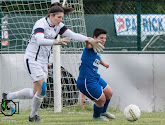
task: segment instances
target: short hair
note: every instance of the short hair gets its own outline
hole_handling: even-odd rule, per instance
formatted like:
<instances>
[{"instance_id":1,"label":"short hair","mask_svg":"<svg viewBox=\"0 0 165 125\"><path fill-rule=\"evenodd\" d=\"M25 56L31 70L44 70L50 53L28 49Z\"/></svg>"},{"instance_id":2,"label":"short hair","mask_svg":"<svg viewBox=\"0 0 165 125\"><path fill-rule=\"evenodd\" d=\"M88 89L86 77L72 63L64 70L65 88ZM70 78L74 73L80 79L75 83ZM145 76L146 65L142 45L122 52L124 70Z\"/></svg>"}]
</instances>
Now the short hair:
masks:
<instances>
[{"instance_id":1,"label":"short hair","mask_svg":"<svg viewBox=\"0 0 165 125\"><path fill-rule=\"evenodd\" d=\"M64 7L59 3L58 2L51 4L51 5L49 9L48 14L49 16L51 13L55 13L54 14L59 12L63 12L64 14L68 14L72 12L74 9L70 7Z\"/></svg>"},{"instance_id":2,"label":"short hair","mask_svg":"<svg viewBox=\"0 0 165 125\"><path fill-rule=\"evenodd\" d=\"M96 39L99 35L103 34L107 34L107 31L103 29L99 28L96 28L93 33L93 38L95 35Z\"/></svg>"}]
</instances>

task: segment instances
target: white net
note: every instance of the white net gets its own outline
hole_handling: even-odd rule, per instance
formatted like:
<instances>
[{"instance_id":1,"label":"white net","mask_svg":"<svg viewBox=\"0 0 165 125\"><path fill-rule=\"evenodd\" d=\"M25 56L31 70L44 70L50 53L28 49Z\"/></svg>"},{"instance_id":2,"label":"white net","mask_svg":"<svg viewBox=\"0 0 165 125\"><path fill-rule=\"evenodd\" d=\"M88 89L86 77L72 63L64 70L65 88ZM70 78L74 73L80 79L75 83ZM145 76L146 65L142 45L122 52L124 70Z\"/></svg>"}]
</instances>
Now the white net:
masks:
<instances>
[{"instance_id":1,"label":"white net","mask_svg":"<svg viewBox=\"0 0 165 125\"><path fill-rule=\"evenodd\" d=\"M150 38L149 42L147 42L147 44L143 47L142 51L164 51L165 45L165 34L161 34L159 35L155 35Z\"/></svg>"},{"instance_id":2,"label":"white net","mask_svg":"<svg viewBox=\"0 0 165 125\"><path fill-rule=\"evenodd\" d=\"M7 91L9 92L14 91L27 87L32 87L32 83L24 69L23 62L23 55L34 24L37 20L45 16L47 16L47 12L52 1L48 0L2 0L0 3L0 39L1 37L0 46L0 74L2 75L1 79L1 87L0 92ZM85 46L82 42L71 41L68 45L62 48L61 63L62 61L61 67L61 71L62 77L61 81L62 87L62 102L63 106L75 105L78 101L79 93L76 86L76 80L78 76L78 70L80 54L76 54L82 52L82 48ZM64 17L63 23L70 29L77 33L80 33L86 35L86 31L84 17L83 4L83 0L67 0L65 5L74 8L74 12L71 14ZM53 91L53 81L52 72L53 74L52 67L54 66L50 66L49 71L48 83L47 90L47 94L41 107L53 107L54 98ZM23 104L23 106L28 107L30 102L25 104L26 100ZM50 63L53 62L51 56Z\"/></svg>"}]
</instances>

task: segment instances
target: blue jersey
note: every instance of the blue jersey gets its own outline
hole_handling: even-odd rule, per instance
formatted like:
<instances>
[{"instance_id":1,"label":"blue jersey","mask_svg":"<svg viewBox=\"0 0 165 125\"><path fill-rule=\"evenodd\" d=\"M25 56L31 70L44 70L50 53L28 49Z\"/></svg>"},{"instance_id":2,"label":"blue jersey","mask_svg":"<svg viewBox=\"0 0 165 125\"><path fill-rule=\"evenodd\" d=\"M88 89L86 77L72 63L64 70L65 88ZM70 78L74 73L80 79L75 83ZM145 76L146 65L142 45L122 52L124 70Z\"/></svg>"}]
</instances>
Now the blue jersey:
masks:
<instances>
[{"instance_id":1,"label":"blue jersey","mask_svg":"<svg viewBox=\"0 0 165 125\"><path fill-rule=\"evenodd\" d=\"M102 79L98 73L98 67L100 63L101 58L100 57L100 53L95 53L93 49L90 49L84 48L83 53L81 58L81 62L82 61L79 69L80 69L79 77L78 78L76 82L78 89L85 95L92 100L96 100L98 101L102 95L103 91L107 86L108 84Z\"/></svg>"},{"instance_id":2,"label":"blue jersey","mask_svg":"<svg viewBox=\"0 0 165 125\"><path fill-rule=\"evenodd\" d=\"M79 77L82 78L100 78L100 75L98 73L98 67L100 63L100 58L101 60L100 55L100 53L95 53L93 49L90 49L84 48L83 53L81 59L81 64L79 70L80 70Z\"/></svg>"}]
</instances>

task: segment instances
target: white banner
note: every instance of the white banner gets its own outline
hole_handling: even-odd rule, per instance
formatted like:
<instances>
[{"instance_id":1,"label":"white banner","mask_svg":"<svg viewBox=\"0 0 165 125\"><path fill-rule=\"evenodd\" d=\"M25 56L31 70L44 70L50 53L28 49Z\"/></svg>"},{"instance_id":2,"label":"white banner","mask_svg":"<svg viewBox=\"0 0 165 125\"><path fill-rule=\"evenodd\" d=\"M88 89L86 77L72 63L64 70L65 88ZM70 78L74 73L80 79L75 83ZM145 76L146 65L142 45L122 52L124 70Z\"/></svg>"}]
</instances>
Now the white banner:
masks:
<instances>
[{"instance_id":1,"label":"white banner","mask_svg":"<svg viewBox=\"0 0 165 125\"><path fill-rule=\"evenodd\" d=\"M141 31L142 35L152 35L165 34L165 14L142 14L141 17ZM114 17L115 27L117 35L129 36L133 36L137 35L137 15L135 14L114 14Z\"/></svg>"}]
</instances>

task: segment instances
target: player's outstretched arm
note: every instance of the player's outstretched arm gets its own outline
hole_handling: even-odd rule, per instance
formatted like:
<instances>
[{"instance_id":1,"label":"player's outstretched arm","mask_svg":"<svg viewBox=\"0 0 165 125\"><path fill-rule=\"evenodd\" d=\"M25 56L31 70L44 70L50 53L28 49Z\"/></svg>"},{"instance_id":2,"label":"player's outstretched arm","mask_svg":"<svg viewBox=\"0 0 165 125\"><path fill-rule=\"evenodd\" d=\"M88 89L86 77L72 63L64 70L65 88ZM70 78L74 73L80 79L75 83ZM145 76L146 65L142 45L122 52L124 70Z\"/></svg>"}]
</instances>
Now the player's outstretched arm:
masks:
<instances>
[{"instance_id":1,"label":"player's outstretched arm","mask_svg":"<svg viewBox=\"0 0 165 125\"><path fill-rule=\"evenodd\" d=\"M109 64L104 62L101 58L100 63L100 64L107 68L109 68Z\"/></svg>"},{"instance_id":2,"label":"player's outstretched arm","mask_svg":"<svg viewBox=\"0 0 165 125\"><path fill-rule=\"evenodd\" d=\"M99 52L101 51L99 50L103 51L104 47L101 43L101 41L95 40L92 38L90 38L81 34L77 33L74 32L69 29L68 29L61 35L64 36L69 36L74 40L81 41L82 42L87 41L90 45L91 43L92 47L96 53Z\"/></svg>"},{"instance_id":3,"label":"player's outstretched arm","mask_svg":"<svg viewBox=\"0 0 165 125\"><path fill-rule=\"evenodd\" d=\"M70 37L65 37L61 39L57 40L58 39L48 39L44 38L44 34L43 33L39 33L35 35L35 37L37 41L38 45L43 46L59 45L67 45L68 41L69 43L71 39Z\"/></svg>"}]
</instances>

